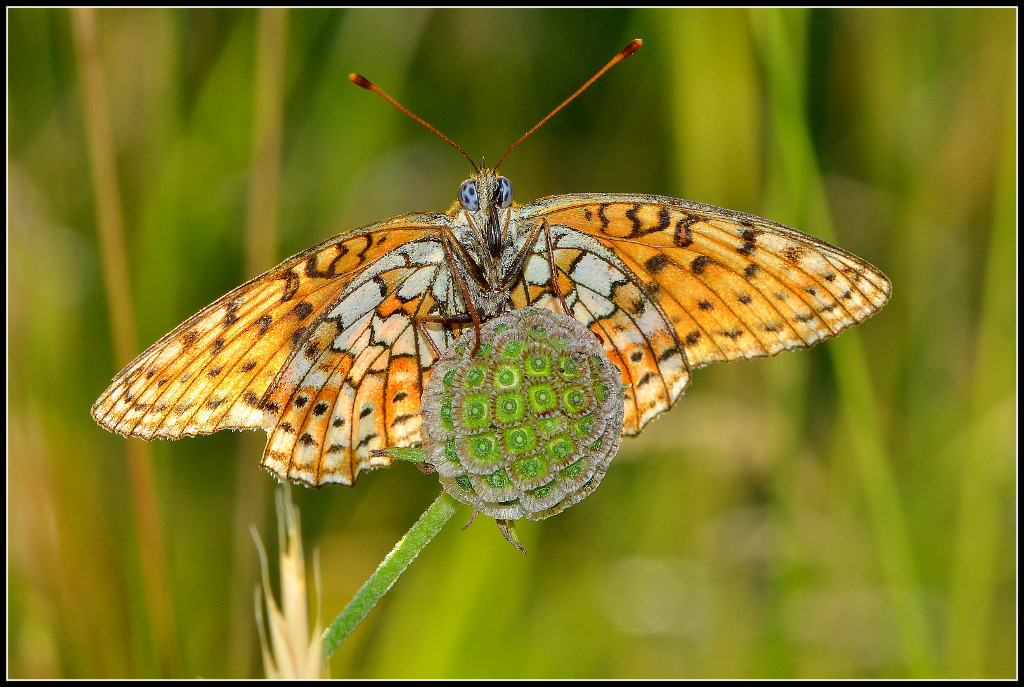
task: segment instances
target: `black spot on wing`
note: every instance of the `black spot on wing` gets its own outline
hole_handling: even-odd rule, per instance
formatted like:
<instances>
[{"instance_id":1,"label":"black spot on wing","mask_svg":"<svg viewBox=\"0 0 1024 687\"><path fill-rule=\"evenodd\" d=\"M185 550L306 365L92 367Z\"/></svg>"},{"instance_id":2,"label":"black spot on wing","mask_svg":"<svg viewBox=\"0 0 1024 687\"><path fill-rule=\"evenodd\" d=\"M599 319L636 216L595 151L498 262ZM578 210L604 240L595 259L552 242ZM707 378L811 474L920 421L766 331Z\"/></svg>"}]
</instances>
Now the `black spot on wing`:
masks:
<instances>
[{"instance_id":1,"label":"black spot on wing","mask_svg":"<svg viewBox=\"0 0 1024 687\"><path fill-rule=\"evenodd\" d=\"M674 229L673 242L675 246L682 248L689 247L693 242L692 232L691 227L696 221L691 215L685 215L676 222Z\"/></svg>"},{"instance_id":2,"label":"black spot on wing","mask_svg":"<svg viewBox=\"0 0 1024 687\"><path fill-rule=\"evenodd\" d=\"M374 432L367 435L360 440L355 448L357 449L361 448L369 443L369 442L378 437L378 433Z\"/></svg>"},{"instance_id":3,"label":"black spot on wing","mask_svg":"<svg viewBox=\"0 0 1024 687\"><path fill-rule=\"evenodd\" d=\"M222 326L226 328L238 321L237 311L240 309L240 303L237 299L228 304L226 313L222 322Z\"/></svg>"},{"instance_id":4,"label":"black spot on wing","mask_svg":"<svg viewBox=\"0 0 1024 687\"><path fill-rule=\"evenodd\" d=\"M805 249L796 245L792 245L783 250L783 255L787 261L795 264L800 262L805 253Z\"/></svg>"},{"instance_id":5,"label":"black spot on wing","mask_svg":"<svg viewBox=\"0 0 1024 687\"><path fill-rule=\"evenodd\" d=\"M662 253L656 253L645 261L644 266L652 275L656 275L663 270L671 261L668 256Z\"/></svg>"},{"instance_id":6,"label":"black spot on wing","mask_svg":"<svg viewBox=\"0 0 1024 687\"><path fill-rule=\"evenodd\" d=\"M269 315L264 315L256 320L257 331L260 336L264 335L269 328L272 322L272 317Z\"/></svg>"},{"instance_id":7,"label":"black spot on wing","mask_svg":"<svg viewBox=\"0 0 1024 687\"><path fill-rule=\"evenodd\" d=\"M741 233L741 237L744 243L737 249L740 255L749 256L755 251L757 237L764 231L752 228L748 228Z\"/></svg>"},{"instance_id":8,"label":"black spot on wing","mask_svg":"<svg viewBox=\"0 0 1024 687\"><path fill-rule=\"evenodd\" d=\"M606 215L606 211L609 206L609 203L601 203L598 207L597 215L602 224L601 231L605 231L609 227L610 222Z\"/></svg>"},{"instance_id":9,"label":"black spot on wing","mask_svg":"<svg viewBox=\"0 0 1024 687\"><path fill-rule=\"evenodd\" d=\"M625 212L625 216L631 221L632 225L631 231L627 238L634 238L641 235L642 223L638 215L641 205L639 204L635 204Z\"/></svg>"},{"instance_id":10,"label":"black spot on wing","mask_svg":"<svg viewBox=\"0 0 1024 687\"><path fill-rule=\"evenodd\" d=\"M640 378L636 385L638 389L654 381L658 376L656 373L649 371Z\"/></svg>"},{"instance_id":11,"label":"black spot on wing","mask_svg":"<svg viewBox=\"0 0 1024 687\"><path fill-rule=\"evenodd\" d=\"M691 261L690 266L692 273L698 276L702 275L705 271L708 265L714 262L708 257L703 255L699 255Z\"/></svg>"},{"instance_id":12,"label":"black spot on wing","mask_svg":"<svg viewBox=\"0 0 1024 687\"><path fill-rule=\"evenodd\" d=\"M677 347L673 346L668 348L659 355L657 359L659 363L664 362L674 357L683 355Z\"/></svg>"},{"instance_id":13,"label":"black spot on wing","mask_svg":"<svg viewBox=\"0 0 1024 687\"><path fill-rule=\"evenodd\" d=\"M300 287L301 281L300 277L289 270L285 276L285 284L281 299L281 302L286 302L292 299L295 295Z\"/></svg>"},{"instance_id":14,"label":"black spot on wing","mask_svg":"<svg viewBox=\"0 0 1024 687\"><path fill-rule=\"evenodd\" d=\"M735 327L728 330L724 330L715 332L720 335L728 338L735 341L739 338L745 333L744 330L738 327Z\"/></svg>"}]
</instances>

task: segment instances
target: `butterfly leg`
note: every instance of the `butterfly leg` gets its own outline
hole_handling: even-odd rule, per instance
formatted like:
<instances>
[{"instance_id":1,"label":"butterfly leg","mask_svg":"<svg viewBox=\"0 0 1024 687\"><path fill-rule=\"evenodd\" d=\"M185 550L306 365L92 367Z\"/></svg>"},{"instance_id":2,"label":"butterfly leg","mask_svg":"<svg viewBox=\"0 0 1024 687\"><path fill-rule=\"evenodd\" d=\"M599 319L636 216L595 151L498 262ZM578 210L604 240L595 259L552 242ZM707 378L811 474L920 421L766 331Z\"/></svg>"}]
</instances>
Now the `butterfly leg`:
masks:
<instances>
[{"instance_id":1,"label":"butterfly leg","mask_svg":"<svg viewBox=\"0 0 1024 687\"><path fill-rule=\"evenodd\" d=\"M550 226L546 218L541 218L541 224L545 237L546 251L546 255L549 268L549 276L553 291L558 299L563 308L565 314L570 317L574 317L566 301L558 280L557 268L554 260ZM603 337L596 331L590 330L602 345L605 343Z\"/></svg>"},{"instance_id":2,"label":"butterfly leg","mask_svg":"<svg viewBox=\"0 0 1024 687\"><path fill-rule=\"evenodd\" d=\"M523 266L526 260L532 252L541 231L544 231L545 237L547 258L549 269L549 278L556 296L561 304L566 315L572 318L572 315L557 281L557 271L554 261L552 244L550 236L550 227L546 219L542 220L533 226L521 250L515 257L499 288L508 289L511 283L521 276Z\"/></svg>"},{"instance_id":3,"label":"butterfly leg","mask_svg":"<svg viewBox=\"0 0 1024 687\"><path fill-rule=\"evenodd\" d=\"M441 231L442 245L454 276L465 301L476 332L476 341L473 351L474 355L478 350L481 338L481 320L472 299L464 276L459 268L460 264L457 260L454 244L456 240L452 231L445 226Z\"/></svg>"},{"instance_id":4,"label":"butterfly leg","mask_svg":"<svg viewBox=\"0 0 1024 687\"><path fill-rule=\"evenodd\" d=\"M522 275L522 270L526 260L532 253L533 248L536 243L541 228L541 224L537 224L532 227L528 236L519 252L514 258L510 267L503 275L503 278L498 288L502 290L508 290L511 284Z\"/></svg>"},{"instance_id":5,"label":"butterfly leg","mask_svg":"<svg viewBox=\"0 0 1024 687\"><path fill-rule=\"evenodd\" d=\"M554 260L550 226L546 218L541 218L541 226L545 237L546 251L546 255L549 268L550 281L554 292L563 309L565 315L569 317L574 317L568 306L558 281L557 269Z\"/></svg>"},{"instance_id":6,"label":"butterfly leg","mask_svg":"<svg viewBox=\"0 0 1024 687\"><path fill-rule=\"evenodd\" d=\"M440 357L441 353L424 325L428 323L453 324L466 324L474 322L469 314L452 317L445 317L426 315L414 317L414 321L423 339L427 342L436 358Z\"/></svg>"},{"instance_id":7,"label":"butterfly leg","mask_svg":"<svg viewBox=\"0 0 1024 687\"><path fill-rule=\"evenodd\" d=\"M416 318L414 321L423 339L426 341L435 357L435 360L440 357L440 352L426 328L423 318Z\"/></svg>"},{"instance_id":8,"label":"butterfly leg","mask_svg":"<svg viewBox=\"0 0 1024 687\"><path fill-rule=\"evenodd\" d=\"M508 542L514 546L524 555L527 553L516 532L514 520L496 519L497 525Z\"/></svg>"},{"instance_id":9,"label":"butterfly leg","mask_svg":"<svg viewBox=\"0 0 1024 687\"><path fill-rule=\"evenodd\" d=\"M474 523L476 519L480 512L477 508L474 508L470 518L462 527L461 529L464 530Z\"/></svg>"}]
</instances>

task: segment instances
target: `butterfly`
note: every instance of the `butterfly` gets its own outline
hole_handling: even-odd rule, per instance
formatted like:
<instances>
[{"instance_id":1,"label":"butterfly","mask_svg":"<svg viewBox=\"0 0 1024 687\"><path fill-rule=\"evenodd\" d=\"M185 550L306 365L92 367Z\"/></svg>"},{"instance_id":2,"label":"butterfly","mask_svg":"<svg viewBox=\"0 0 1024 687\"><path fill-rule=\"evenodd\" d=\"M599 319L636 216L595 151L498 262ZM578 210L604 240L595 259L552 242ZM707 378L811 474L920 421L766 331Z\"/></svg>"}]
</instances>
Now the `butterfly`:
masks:
<instances>
[{"instance_id":1,"label":"butterfly","mask_svg":"<svg viewBox=\"0 0 1024 687\"><path fill-rule=\"evenodd\" d=\"M856 256L809 235L762 218L689 201L655 195L587 193L552 196L519 205L511 181L483 163L478 166L459 147L357 74L351 80L380 94L460 150L474 166L474 174L459 186L457 199L447 212L413 212L339 234L290 258L226 294L167 334L121 371L91 409L96 422L111 431L140 439L177 438L227 429L265 429L269 436L261 464L278 478L317 487L330 483L352 485L361 471L393 464L379 449L421 443L420 402L434 363L465 327L475 326L511 309L533 306L570 314L596 334L627 385L622 434L634 435L681 396L693 369L714 362L774 355L784 350L808 347L870 317L886 303L892 286L881 271ZM523 137L520 142L613 65L640 47L639 38Z\"/></svg>"}]
</instances>

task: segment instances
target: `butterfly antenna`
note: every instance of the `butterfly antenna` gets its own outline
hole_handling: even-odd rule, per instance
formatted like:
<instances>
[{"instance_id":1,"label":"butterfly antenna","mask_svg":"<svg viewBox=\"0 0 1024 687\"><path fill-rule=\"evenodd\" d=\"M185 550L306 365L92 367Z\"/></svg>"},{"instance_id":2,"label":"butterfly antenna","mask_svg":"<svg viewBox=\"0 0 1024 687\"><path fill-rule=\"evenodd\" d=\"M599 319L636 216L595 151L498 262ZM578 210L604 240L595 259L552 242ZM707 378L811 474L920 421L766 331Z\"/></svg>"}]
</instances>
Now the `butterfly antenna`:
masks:
<instances>
[{"instance_id":1,"label":"butterfly antenna","mask_svg":"<svg viewBox=\"0 0 1024 687\"><path fill-rule=\"evenodd\" d=\"M471 157L457 144L434 127L421 118L416 115L399 103L373 83L361 75L353 73L349 75L349 79L358 86L378 94L402 112L434 133L459 151L470 163L473 167L475 172L479 174L479 169Z\"/></svg>"},{"instance_id":2,"label":"butterfly antenna","mask_svg":"<svg viewBox=\"0 0 1024 687\"><path fill-rule=\"evenodd\" d=\"M582 86L508 148L494 167L495 172L507 155L520 143L534 132L570 102L578 96L613 66L630 56L641 47L643 41L637 37Z\"/></svg>"}]
</instances>

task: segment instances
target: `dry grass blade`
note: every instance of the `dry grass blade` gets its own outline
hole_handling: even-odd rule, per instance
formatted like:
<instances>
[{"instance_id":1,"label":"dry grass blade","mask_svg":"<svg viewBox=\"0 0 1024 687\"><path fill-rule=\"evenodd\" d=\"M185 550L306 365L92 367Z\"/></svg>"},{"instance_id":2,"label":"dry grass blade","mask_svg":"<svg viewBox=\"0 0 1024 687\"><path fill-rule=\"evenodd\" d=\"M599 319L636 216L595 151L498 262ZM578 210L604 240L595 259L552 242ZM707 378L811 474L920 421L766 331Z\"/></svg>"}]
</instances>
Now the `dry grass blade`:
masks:
<instances>
[{"instance_id":1,"label":"dry grass blade","mask_svg":"<svg viewBox=\"0 0 1024 687\"><path fill-rule=\"evenodd\" d=\"M314 623L309 622L309 604L298 508L291 501L287 486L283 486L277 493L281 604L276 603L271 586L266 552L254 527L253 536L259 553L262 573L262 593L258 586L255 595L256 615L266 676L273 679L316 679L324 676L323 652L320 628L321 620L318 602ZM313 570L317 600L321 596L318 556L314 554ZM266 620L263 613L263 601L267 609Z\"/></svg>"}]
</instances>

